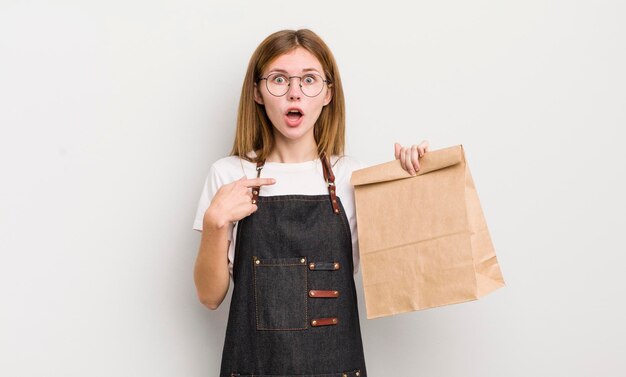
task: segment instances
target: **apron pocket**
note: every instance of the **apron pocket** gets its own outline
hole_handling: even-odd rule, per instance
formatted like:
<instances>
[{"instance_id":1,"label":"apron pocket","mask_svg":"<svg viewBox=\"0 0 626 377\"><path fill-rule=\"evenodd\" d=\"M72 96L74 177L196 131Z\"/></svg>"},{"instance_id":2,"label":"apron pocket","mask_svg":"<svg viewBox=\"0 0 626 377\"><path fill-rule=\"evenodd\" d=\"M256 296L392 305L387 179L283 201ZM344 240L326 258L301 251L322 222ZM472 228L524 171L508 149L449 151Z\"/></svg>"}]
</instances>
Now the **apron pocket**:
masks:
<instances>
[{"instance_id":1,"label":"apron pocket","mask_svg":"<svg viewBox=\"0 0 626 377\"><path fill-rule=\"evenodd\" d=\"M305 330L308 324L307 305L307 257L262 259L253 256L254 280L254 292L256 312L256 324L257 330Z\"/></svg>"}]
</instances>

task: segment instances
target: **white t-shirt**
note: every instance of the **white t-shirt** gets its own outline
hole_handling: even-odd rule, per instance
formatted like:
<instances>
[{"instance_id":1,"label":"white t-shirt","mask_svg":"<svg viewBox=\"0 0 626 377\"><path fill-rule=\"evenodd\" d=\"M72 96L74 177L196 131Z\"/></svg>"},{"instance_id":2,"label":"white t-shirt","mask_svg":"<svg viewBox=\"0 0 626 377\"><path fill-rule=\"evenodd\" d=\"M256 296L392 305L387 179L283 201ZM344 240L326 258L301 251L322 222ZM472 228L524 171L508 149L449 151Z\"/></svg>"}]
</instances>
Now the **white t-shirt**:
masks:
<instances>
[{"instance_id":1,"label":"white t-shirt","mask_svg":"<svg viewBox=\"0 0 626 377\"><path fill-rule=\"evenodd\" d=\"M328 187L323 175L323 169L319 158L311 161L299 163L288 163L266 162L261 172L261 178L276 178L275 185L261 186L259 196L272 196L293 194L308 195L328 195ZM236 156L229 156L216 161L211 167L205 182L199 201L193 228L201 232L205 212L218 189L223 185L230 183L243 177L256 178L256 164L242 159ZM333 156L330 160L332 169L335 177L336 192L344 207L351 230L353 250L354 273L358 270L359 259L356 220L354 200L354 189L350 182L352 172L365 167L362 163L348 156L337 157ZM229 268L232 276L237 226L229 223L229 238L231 242L228 252Z\"/></svg>"}]
</instances>

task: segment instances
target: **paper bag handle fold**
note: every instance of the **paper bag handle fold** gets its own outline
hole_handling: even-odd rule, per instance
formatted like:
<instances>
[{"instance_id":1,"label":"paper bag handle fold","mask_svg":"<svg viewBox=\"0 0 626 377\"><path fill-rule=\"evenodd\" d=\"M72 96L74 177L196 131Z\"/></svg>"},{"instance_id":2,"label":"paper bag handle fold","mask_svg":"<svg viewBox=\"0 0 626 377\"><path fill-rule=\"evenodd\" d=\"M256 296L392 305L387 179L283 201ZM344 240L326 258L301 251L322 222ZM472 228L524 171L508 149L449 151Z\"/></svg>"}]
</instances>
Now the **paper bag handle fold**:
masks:
<instances>
[{"instance_id":1,"label":"paper bag handle fold","mask_svg":"<svg viewBox=\"0 0 626 377\"><path fill-rule=\"evenodd\" d=\"M351 182L353 186L377 183L414 177L403 169L399 160L394 160L389 162L371 167L354 171L351 178ZM419 158L420 168L416 175L421 175L461 163L464 159L463 145L458 145L428 152L423 156Z\"/></svg>"}]
</instances>

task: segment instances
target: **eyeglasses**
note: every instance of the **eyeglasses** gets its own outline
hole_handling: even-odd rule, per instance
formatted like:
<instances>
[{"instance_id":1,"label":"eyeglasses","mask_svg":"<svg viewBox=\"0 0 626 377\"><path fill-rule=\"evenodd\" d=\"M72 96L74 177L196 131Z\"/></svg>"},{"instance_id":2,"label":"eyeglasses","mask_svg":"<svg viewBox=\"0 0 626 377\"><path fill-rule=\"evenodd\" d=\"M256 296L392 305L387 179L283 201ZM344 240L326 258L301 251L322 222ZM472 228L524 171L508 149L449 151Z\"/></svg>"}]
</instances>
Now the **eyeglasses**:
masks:
<instances>
[{"instance_id":1,"label":"eyeglasses","mask_svg":"<svg viewBox=\"0 0 626 377\"><path fill-rule=\"evenodd\" d=\"M325 83L330 83L330 81L324 79L321 75L312 73L301 76L287 76L282 73L274 73L265 77L259 78L259 81L266 80L266 87L269 93L277 97L285 95L289 90L291 83L291 79L295 78L299 78L299 86L303 94L308 97L315 97L321 93L324 87Z\"/></svg>"}]
</instances>

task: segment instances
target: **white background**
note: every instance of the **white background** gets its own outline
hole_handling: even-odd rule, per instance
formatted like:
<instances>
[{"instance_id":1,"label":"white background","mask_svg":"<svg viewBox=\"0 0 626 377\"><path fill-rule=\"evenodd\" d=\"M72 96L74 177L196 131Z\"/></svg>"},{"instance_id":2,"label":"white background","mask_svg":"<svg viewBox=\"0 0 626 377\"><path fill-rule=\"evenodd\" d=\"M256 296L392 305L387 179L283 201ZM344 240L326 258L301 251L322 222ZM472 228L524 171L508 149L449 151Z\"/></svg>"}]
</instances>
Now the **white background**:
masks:
<instances>
[{"instance_id":1,"label":"white background","mask_svg":"<svg viewBox=\"0 0 626 377\"><path fill-rule=\"evenodd\" d=\"M393 159L393 141L409 144L428 139L434 149L463 143L507 286L478 301L366 321L361 290L359 296L367 365L371 376L485 377L534 376L626 376L625 241L625 196L624 129L626 122L626 3L620 0L434 1L288 1L26 1L0 0L0 376L117 376L186 377L217 376L229 304L228 299L216 312L205 309L197 300L191 273L201 235L191 229L199 195L210 164L230 151L241 84L250 55L264 37L279 29L309 27L329 44L339 64L347 97L348 153L372 165Z\"/></svg>"}]
</instances>

